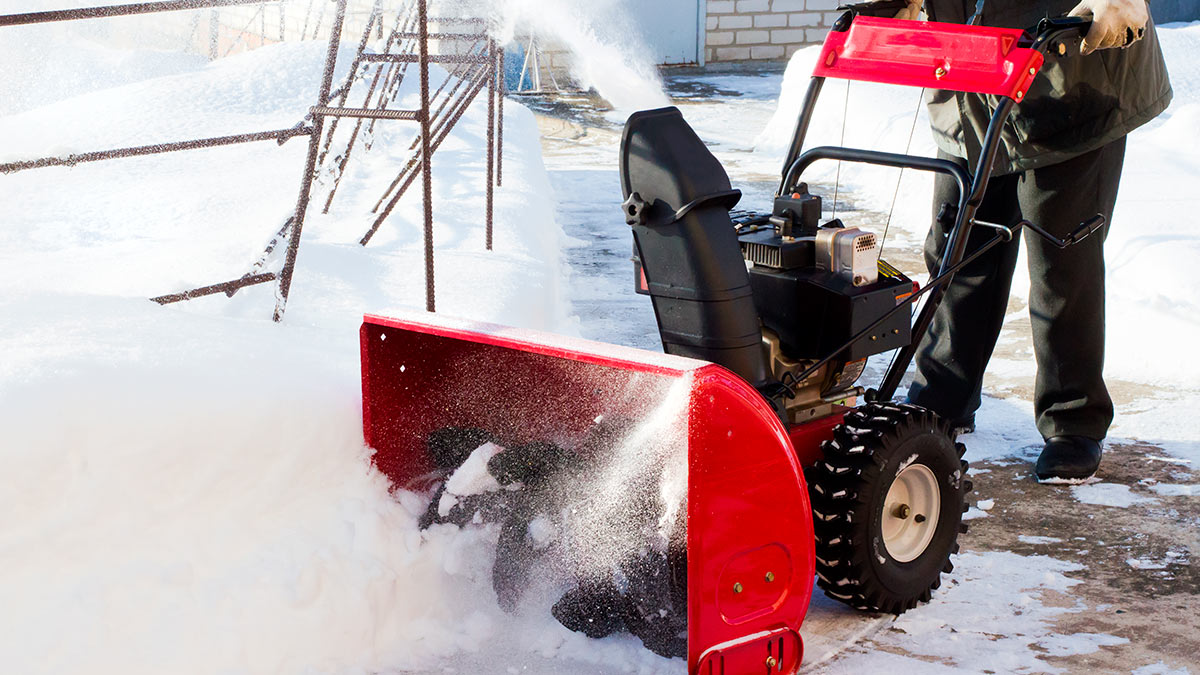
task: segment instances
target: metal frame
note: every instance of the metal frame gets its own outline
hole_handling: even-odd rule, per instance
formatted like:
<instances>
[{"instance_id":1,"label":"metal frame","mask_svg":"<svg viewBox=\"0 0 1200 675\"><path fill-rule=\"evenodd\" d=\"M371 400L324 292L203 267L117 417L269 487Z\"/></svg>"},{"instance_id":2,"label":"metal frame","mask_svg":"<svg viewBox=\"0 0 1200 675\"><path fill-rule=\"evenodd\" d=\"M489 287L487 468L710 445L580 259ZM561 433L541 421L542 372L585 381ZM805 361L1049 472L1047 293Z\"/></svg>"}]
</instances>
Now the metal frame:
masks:
<instances>
[{"instance_id":1,"label":"metal frame","mask_svg":"<svg viewBox=\"0 0 1200 675\"><path fill-rule=\"evenodd\" d=\"M99 18L107 18L132 15L239 5L262 4L280 0L166 0L162 1L132 4L101 6L86 8L32 12L6 15L0 15L0 27Z\"/></svg>"},{"instance_id":2,"label":"metal frame","mask_svg":"<svg viewBox=\"0 0 1200 675\"><path fill-rule=\"evenodd\" d=\"M805 169L820 160L837 160L942 173L953 177L960 189L959 203L938 273L926 286L797 377L801 381L900 311L909 309L917 298L926 293L930 296L914 322L911 342L898 352L877 390L868 394L874 400L891 400L956 272L991 248L1010 239L1027 223L1023 221L1010 228L1006 227L968 257L966 250L977 210L981 204L996 161L1003 126L1036 75L1052 42L1085 33L1091 21L1074 17L1042 21L1032 42L1015 39L1021 31L973 26L904 21L864 17L859 24L852 11L843 16L828 39L817 64L796 125L777 196L795 190ZM825 77L918 86L940 86L950 90L986 93L1000 90L1000 100L990 120L973 176L954 162L933 158L841 147L823 146L801 152ZM928 63L946 62L964 42L996 41L998 54L1011 62L1021 62L1026 69L1016 81L1005 69L950 80L943 67L931 68L915 59L887 60L888 47L913 52L913 45L887 41L889 32L911 36L913 30L923 33L921 50L929 53ZM858 54L868 53L875 59L861 58L852 69L834 69L847 42L855 39L854 31L861 41L855 47ZM1068 239L1072 243L1103 226L1103 218L1094 218L1082 224Z\"/></svg>"},{"instance_id":3,"label":"metal frame","mask_svg":"<svg viewBox=\"0 0 1200 675\"><path fill-rule=\"evenodd\" d=\"M271 140L281 144L297 136L309 136L309 146L295 208L249 272L238 279L151 298L161 305L222 293L232 297L240 288L278 281L273 319L279 322L283 317L291 288L303 227L315 182L329 152L340 117L357 120L346 150L336 157L336 178L323 209L327 213L365 120L370 131L377 120L412 121L421 125L412 149L415 155L379 201L393 198L360 243L365 246L416 177L418 166L422 177L424 253L426 277L425 309L435 312L432 188L432 155L486 84L489 92L486 205L486 248L493 249L494 186L501 185L503 158L503 52L480 27L487 24L481 19L462 18L434 19L440 23L473 27L474 33L429 33L428 0L414 0L398 16L383 54L365 54L372 29L383 35L382 0L376 0L345 83L333 92L333 76L346 15L347 0L334 0L337 5L317 97L306 121L284 129L98 151L0 164L0 174L54 166L73 166L80 163ZM280 0L167 0L155 2L4 15L0 15L0 27L212 8L211 22L216 22L216 7L272 3ZM386 106L395 99L409 63L419 65L421 104L419 110L394 110ZM483 41L487 44L484 54L429 55L429 39ZM454 70L432 96L430 92L429 64L452 64L462 71L457 83L434 109L434 102L456 77ZM348 107L345 101L361 69L370 66L377 68L363 107ZM272 253L285 238L288 243L279 273L262 271ZM386 68L388 73L376 102L371 103ZM388 53L393 44L405 47L403 53ZM331 118L326 135L326 119Z\"/></svg>"}]
</instances>

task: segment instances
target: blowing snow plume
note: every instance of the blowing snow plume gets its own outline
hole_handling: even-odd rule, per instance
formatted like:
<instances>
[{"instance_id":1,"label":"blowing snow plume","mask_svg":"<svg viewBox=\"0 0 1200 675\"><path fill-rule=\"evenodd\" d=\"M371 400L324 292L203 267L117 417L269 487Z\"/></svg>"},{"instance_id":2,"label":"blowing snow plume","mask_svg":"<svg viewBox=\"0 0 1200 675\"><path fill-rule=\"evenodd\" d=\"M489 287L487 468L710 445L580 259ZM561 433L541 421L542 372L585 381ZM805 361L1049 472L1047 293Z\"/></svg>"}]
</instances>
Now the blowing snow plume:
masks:
<instances>
[{"instance_id":1,"label":"blowing snow plume","mask_svg":"<svg viewBox=\"0 0 1200 675\"><path fill-rule=\"evenodd\" d=\"M570 52L570 73L582 86L592 88L617 110L633 110L668 106L670 102L664 91L655 63L649 57L650 52L642 42L627 8L629 0L598 0L594 2L580 3L567 0L491 0L493 12L499 26L496 37L502 45L530 32L539 39L549 39Z\"/></svg>"}]
</instances>

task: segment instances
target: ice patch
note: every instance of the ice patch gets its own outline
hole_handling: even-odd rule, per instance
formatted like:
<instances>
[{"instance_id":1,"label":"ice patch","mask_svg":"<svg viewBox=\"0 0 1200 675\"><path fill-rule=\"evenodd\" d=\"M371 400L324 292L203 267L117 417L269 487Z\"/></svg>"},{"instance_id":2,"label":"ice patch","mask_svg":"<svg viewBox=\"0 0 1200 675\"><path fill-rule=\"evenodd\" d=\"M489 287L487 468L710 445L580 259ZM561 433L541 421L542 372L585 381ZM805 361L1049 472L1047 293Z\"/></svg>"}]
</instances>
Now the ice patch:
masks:
<instances>
[{"instance_id":1,"label":"ice patch","mask_svg":"<svg viewBox=\"0 0 1200 675\"><path fill-rule=\"evenodd\" d=\"M1132 493L1129 486L1110 483L1093 483L1095 484L1079 485L1072 487L1073 496L1081 503L1122 508L1127 508L1136 504L1154 503L1158 500Z\"/></svg>"},{"instance_id":2,"label":"ice patch","mask_svg":"<svg viewBox=\"0 0 1200 675\"><path fill-rule=\"evenodd\" d=\"M995 505L994 499L987 499L985 500L981 500L977 502L977 507L981 510L986 511L990 511Z\"/></svg>"},{"instance_id":3,"label":"ice patch","mask_svg":"<svg viewBox=\"0 0 1200 675\"><path fill-rule=\"evenodd\" d=\"M1188 496L1188 497L1200 495L1200 484L1179 484L1154 483L1146 485L1146 487L1157 494L1162 496L1171 497Z\"/></svg>"},{"instance_id":4,"label":"ice patch","mask_svg":"<svg viewBox=\"0 0 1200 675\"><path fill-rule=\"evenodd\" d=\"M1059 538L1047 536L1027 535L1019 535L1018 540L1023 543L1034 545L1042 545L1058 543L1062 543L1063 540Z\"/></svg>"}]
</instances>

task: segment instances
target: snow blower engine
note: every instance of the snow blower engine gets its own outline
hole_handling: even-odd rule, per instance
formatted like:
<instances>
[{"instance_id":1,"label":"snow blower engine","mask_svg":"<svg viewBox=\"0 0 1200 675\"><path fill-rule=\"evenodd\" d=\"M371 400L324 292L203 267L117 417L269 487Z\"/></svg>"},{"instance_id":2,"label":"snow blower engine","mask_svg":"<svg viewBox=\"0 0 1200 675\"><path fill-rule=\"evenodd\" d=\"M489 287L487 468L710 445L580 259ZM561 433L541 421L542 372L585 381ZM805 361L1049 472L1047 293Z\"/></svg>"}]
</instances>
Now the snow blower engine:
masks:
<instances>
[{"instance_id":1,"label":"snow blower engine","mask_svg":"<svg viewBox=\"0 0 1200 675\"><path fill-rule=\"evenodd\" d=\"M770 214L730 216L740 197L720 164L674 107L634 114L621 140L622 213L633 231L635 289L652 299L665 354L423 314L397 318L368 316L362 327L364 431L378 466L395 484L430 498L421 526L497 527L491 587L506 611L548 611L567 627L595 638L626 631L660 654L685 659L688 674L795 673L804 655L800 631L815 584L828 595L859 609L899 614L930 598L958 547L965 493L971 489L963 451L946 422L929 410L891 400L954 273L1025 227L1064 248L1103 226L1095 217L1061 238L1025 221L1010 227L976 220L1005 122L1035 79L1047 53L1078 53L1062 45L1087 33L1087 19L1048 19L1031 31L876 18L865 13L895 10L882 2L851 7L829 34L816 65ZM802 148L822 84L830 77L989 94L998 101L973 174L951 160L839 147ZM939 272L921 288L881 259L877 235L822 217L822 200L800 180L811 164L832 159L945 174L959 185L959 200L940 209L950 233ZM868 356L897 352L876 389L858 386ZM967 241L975 225L996 231L968 253ZM914 301L927 298L914 320Z\"/></svg>"}]
</instances>

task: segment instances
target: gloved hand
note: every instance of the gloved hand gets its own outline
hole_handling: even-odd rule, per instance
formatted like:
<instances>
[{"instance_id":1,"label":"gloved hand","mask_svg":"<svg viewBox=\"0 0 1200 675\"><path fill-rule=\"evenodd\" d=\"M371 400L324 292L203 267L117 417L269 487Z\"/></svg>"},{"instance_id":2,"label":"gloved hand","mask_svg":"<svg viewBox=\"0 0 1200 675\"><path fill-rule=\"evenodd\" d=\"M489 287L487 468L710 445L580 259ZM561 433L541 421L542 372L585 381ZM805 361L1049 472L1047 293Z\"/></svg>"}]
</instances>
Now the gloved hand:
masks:
<instances>
[{"instance_id":1,"label":"gloved hand","mask_svg":"<svg viewBox=\"0 0 1200 675\"><path fill-rule=\"evenodd\" d=\"M918 18L923 8L923 0L906 0L906 5L895 14L893 18L905 20L914 20ZM886 0L869 0L869 4L876 2L881 2Z\"/></svg>"},{"instance_id":2,"label":"gloved hand","mask_svg":"<svg viewBox=\"0 0 1200 675\"><path fill-rule=\"evenodd\" d=\"M1086 55L1098 49L1105 49L1117 47L1127 47L1143 37L1149 17L1145 0L1083 0L1068 14L1071 16L1092 17L1093 23L1082 43L1081 52Z\"/></svg>"},{"instance_id":3,"label":"gloved hand","mask_svg":"<svg viewBox=\"0 0 1200 675\"><path fill-rule=\"evenodd\" d=\"M923 0L908 0L907 6L896 14L894 18L905 20L917 20L923 8Z\"/></svg>"}]
</instances>

